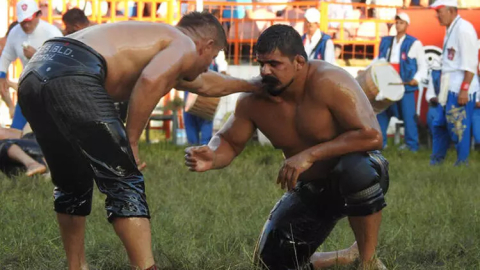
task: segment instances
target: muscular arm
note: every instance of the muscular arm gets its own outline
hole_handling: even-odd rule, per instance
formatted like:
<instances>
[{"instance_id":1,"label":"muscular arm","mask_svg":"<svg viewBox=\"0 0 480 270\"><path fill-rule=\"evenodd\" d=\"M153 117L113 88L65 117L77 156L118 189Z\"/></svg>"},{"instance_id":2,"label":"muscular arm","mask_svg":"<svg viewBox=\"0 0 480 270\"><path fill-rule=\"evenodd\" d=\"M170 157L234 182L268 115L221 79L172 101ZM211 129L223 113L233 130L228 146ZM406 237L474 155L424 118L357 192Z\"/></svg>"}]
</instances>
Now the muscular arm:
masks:
<instances>
[{"instance_id":1,"label":"muscular arm","mask_svg":"<svg viewBox=\"0 0 480 270\"><path fill-rule=\"evenodd\" d=\"M315 146L307 150L313 162L316 161L329 159L354 152L360 152L381 149L382 145L382 136L379 130L379 126L372 108L368 100L360 87L351 76L344 71L336 70L323 79L319 79L318 83L323 85L322 89L331 89L326 93L320 94L320 91L316 91L317 98L321 98L327 101L327 105L332 114L334 119L341 130L341 134L332 140Z\"/></svg>"},{"instance_id":2,"label":"muscular arm","mask_svg":"<svg viewBox=\"0 0 480 270\"><path fill-rule=\"evenodd\" d=\"M10 35L10 38L7 38L7 41L0 57L0 94L2 98L12 113L14 105L11 99L9 90L6 77L9 65L18 57L14 49L14 35Z\"/></svg>"},{"instance_id":3,"label":"muscular arm","mask_svg":"<svg viewBox=\"0 0 480 270\"><path fill-rule=\"evenodd\" d=\"M190 82L183 80L179 81L175 87L178 90L183 90L195 93L199 95L211 97L219 97L224 96L235 93L242 92L254 92L260 90L260 79L258 78L250 80L246 80L226 75L221 74L210 70L207 72L202 74L198 77L194 81Z\"/></svg>"},{"instance_id":4,"label":"muscular arm","mask_svg":"<svg viewBox=\"0 0 480 270\"><path fill-rule=\"evenodd\" d=\"M242 152L246 144L253 134L256 128L253 123L249 118L247 114L247 102L243 94L239 99L234 113L230 117L227 122L222 128L211 140L208 145L215 153L214 163L212 169L219 169L228 166L233 160L237 156Z\"/></svg>"},{"instance_id":5,"label":"muscular arm","mask_svg":"<svg viewBox=\"0 0 480 270\"><path fill-rule=\"evenodd\" d=\"M130 98L127 119L126 130L131 144L136 145L147 122L153 110L158 103L161 97L168 93L175 85L178 79L182 74L183 71L191 60L187 59L192 57L189 52L194 52L194 45L187 42L179 41L173 41L170 45L156 55L144 69L135 85Z\"/></svg>"}]
</instances>

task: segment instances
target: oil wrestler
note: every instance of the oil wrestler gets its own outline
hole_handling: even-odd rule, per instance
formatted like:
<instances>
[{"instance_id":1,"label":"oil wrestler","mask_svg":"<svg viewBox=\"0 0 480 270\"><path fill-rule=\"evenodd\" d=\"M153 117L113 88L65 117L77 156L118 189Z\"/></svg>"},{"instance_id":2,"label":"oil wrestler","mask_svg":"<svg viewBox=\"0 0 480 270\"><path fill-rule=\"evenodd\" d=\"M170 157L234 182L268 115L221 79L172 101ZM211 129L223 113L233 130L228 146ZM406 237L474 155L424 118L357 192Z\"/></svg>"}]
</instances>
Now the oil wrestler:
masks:
<instances>
[{"instance_id":1,"label":"oil wrestler","mask_svg":"<svg viewBox=\"0 0 480 270\"><path fill-rule=\"evenodd\" d=\"M300 36L294 28L284 25L274 25L265 30L258 39L256 46L256 54L265 91L242 94L237 103L235 111L228 121L206 146L191 147L186 149L185 162L191 171L202 172L226 167L239 155L257 128L264 133L276 148L282 150L285 157L276 182L288 190L274 207L264 227L255 252L255 257L259 265L271 270L304 269L317 269L339 263L353 263L355 258L353 250L358 246L358 269L385 269L375 255L382 210L386 205L384 196L389 186L388 163L378 150L382 148L382 137L377 120L370 104L361 88L347 72L324 61L308 61ZM347 216L356 239L355 245L336 256L331 253L314 253L326 239L338 221Z\"/></svg>"}]
</instances>

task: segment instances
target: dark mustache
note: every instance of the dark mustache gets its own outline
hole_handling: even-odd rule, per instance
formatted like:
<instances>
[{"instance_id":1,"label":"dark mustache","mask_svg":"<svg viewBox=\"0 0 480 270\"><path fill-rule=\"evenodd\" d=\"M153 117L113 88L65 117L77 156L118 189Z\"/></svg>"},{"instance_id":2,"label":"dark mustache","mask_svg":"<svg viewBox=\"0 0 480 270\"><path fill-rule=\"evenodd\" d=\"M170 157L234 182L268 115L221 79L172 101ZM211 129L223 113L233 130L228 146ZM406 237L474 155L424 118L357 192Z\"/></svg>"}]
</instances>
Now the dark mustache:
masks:
<instances>
[{"instance_id":1,"label":"dark mustache","mask_svg":"<svg viewBox=\"0 0 480 270\"><path fill-rule=\"evenodd\" d=\"M280 83L279 80L273 77L269 76L266 76L262 78L262 83L272 85L278 84Z\"/></svg>"}]
</instances>

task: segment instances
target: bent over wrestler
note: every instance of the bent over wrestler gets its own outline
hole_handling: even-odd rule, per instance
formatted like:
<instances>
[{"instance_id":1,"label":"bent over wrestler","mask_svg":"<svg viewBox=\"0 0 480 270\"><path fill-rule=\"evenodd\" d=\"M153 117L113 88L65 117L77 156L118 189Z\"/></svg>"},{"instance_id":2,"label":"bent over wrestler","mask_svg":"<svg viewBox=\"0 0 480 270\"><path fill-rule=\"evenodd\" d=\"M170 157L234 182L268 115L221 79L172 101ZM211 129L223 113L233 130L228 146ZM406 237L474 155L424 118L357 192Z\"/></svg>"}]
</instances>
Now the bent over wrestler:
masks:
<instances>
[{"instance_id":1,"label":"bent over wrestler","mask_svg":"<svg viewBox=\"0 0 480 270\"><path fill-rule=\"evenodd\" d=\"M147 203L143 176L140 171L144 166L138 156L138 142L151 113L161 98L184 80L193 81L199 74L204 73L219 51L226 47L227 42L223 27L212 14L194 12L184 16L176 26L158 23L135 22L131 21L93 26L74 33L68 37L48 40L37 52L23 71L19 86L19 103L38 140L50 169L53 182L56 187L54 204L70 270L87 268L84 246L85 221L91 210L94 179L100 191L106 195L105 206L108 218L125 247L132 267L136 269L156 269L151 248L150 213ZM222 75L213 75L219 87L212 87L211 92L200 94L221 95L241 91L247 91L249 87L242 80L228 79L228 84ZM126 128L118 116L114 103L128 101L129 105Z\"/></svg>"}]
</instances>

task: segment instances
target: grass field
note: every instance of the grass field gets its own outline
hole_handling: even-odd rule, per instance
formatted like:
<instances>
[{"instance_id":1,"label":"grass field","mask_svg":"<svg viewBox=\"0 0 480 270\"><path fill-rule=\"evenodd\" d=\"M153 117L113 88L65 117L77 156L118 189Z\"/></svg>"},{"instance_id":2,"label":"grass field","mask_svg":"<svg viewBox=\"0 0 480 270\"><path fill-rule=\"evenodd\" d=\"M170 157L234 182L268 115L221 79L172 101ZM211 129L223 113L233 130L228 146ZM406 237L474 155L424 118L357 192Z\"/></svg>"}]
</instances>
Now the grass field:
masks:
<instances>
[{"instance_id":1,"label":"grass field","mask_svg":"<svg viewBox=\"0 0 480 270\"><path fill-rule=\"evenodd\" d=\"M148 163L148 168L144 171L147 189L147 194L152 216L153 246L157 262L163 269L180 270L250 269L252 253L258 236L269 211L283 193L274 182L281 160L280 152L259 146L249 146L231 166L223 170L199 174L188 172L183 164L183 148L162 144L141 145L142 156ZM416 154L401 152L391 148L383 152L390 162L390 186L380 236L379 255L389 269L480 269L480 203L479 154L473 152L469 167L453 168L454 152L450 152L448 161L441 167L428 167L429 152L425 151ZM20 178L13 180L2 177L0 181L0 269L30 269L34 270L53 269L65 269L65 257L52 208L52 183L41 178ZM86 248L88 260L92 269L129 269L125 251L105 217L104 196L96 190L94 196L94 206L87 224ZM345 248L352 244L354 238L346 220L342 220L320 250L326 251Z\"/></svg>"}]
</instances>

